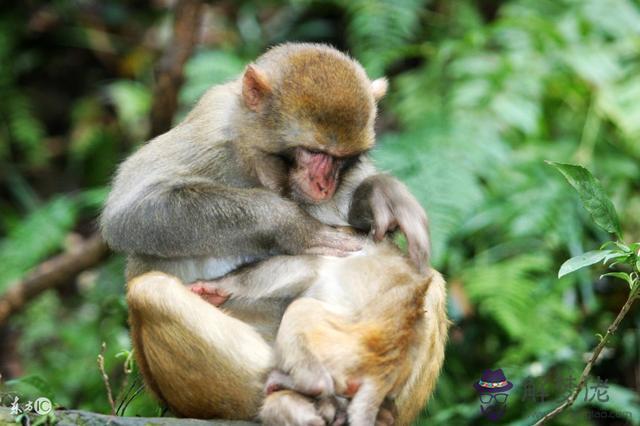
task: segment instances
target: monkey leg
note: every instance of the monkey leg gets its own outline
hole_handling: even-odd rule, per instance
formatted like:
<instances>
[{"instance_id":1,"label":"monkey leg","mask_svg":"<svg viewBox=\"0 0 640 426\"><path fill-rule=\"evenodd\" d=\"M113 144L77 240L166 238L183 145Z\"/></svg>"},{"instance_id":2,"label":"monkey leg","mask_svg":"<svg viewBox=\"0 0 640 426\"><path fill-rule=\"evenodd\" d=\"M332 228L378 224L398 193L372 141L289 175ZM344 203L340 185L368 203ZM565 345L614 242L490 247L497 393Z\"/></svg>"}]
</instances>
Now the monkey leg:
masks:
<instances>
[{"instance_id":1,"label":"monkey leg","mask_svg":"<svg viewBox=\"0 0 640 426\"><path fill-rule=\"evenodd\" d=\"M378 417L378 413L386 395L381 392L381 385L368 377L362 383L350 403L348 409L349 426L364 426L373 425Z\"/></svg>"},{"instance_id":2,"label":"monkey leg","mask_svg":"<svg viewBox=\"0 0 640 426\"><path fill-rule=\"evenodd\" d=\"M437 271L433 270L433 277L425 297L425 323L426 333L425 338L418 350L419 357L416 362L416 367L398 396L396 400L398 416L394 425L407 425L411 423L425 405L433 391L443 363L449 323L446 313L446 292L444 279Z\"/></svg>"},{"instance_id":3,"label":"monkey leg","mask_svg":"<svg viewBox=\"0 0 640 426\"><path fill-rule=\"evenodd\" d=\"M346 338L327 324L337 316L330 312L326 303L313 298L303 297L292 302L285 312L278 333L276 343L276 358L278 367L291 377L294 389L306 395L327 397L337 392L341 394L346 387L341 383L347 381L340 376L335 374L339 371L330 371L315 351L321 348L333 348ZM352 348L351 353L356 353L353 343L346 343L346 348ZM309 318L313 318L313 325L310 327ZM351 363L346 358L344 364Z\"/></svg>"},{"instance_id":4,"label":"monkey leg","mask_svg":"<svg viewBox=\"0 0 640 426\"><path fill-rule=\"evenodd\" d=\"M187 289L178 279L159 272L152 272L137 277L128 283L127 300L129 305L132 339L138 363L147 385L161 400L165 401L174 413L180 416L202 418L253 419L257 414L263 398L263 385L265 376L272 368L272 349L254 329L247 324L227 315Z\"/></svg>"}]
</instances>

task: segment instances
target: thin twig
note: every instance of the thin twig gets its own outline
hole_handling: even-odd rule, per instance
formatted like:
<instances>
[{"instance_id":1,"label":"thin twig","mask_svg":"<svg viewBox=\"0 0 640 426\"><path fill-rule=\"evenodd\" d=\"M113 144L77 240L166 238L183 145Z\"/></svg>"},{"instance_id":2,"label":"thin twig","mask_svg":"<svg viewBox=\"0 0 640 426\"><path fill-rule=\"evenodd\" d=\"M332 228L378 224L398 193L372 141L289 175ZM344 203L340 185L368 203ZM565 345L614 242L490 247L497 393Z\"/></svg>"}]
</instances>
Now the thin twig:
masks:
<instances>
[{"instance_id":1,"label":"thin twig","mask_svg":"<svg viewBox=\"0 0 640 426\"><path fill-rule=\"evenodd\" d=\"M617 329L621 321L626 315L636 299L638 298L640 290L640 284L636 284L629 295L628 298L613 322L608 328L606 333L594 350L581 375L577 386L568 398L560 405L537 421L533 426L538 426L544 424L571 406L575 401L584 386L592 368L608 341L610 337Z\"/></svg>"},{"instance_id":2,"label":"thin twig","mask_svg":"<svg viewBox=\"0 0 640 426\"><path fill-rule=\"evenodd\" d=\"M108 253L107 247L99 234L95 234L67 252L54 257L44 262L25 278L10 286L6 292L0 296L0 326L4 325L10 316L19 311L29 302L45 291L68 282L83 271L99 263Z\"/></svg>"},{"instance_id":3,"label":"thin twig","mask_svg":"<svg viewBox=\"0 0 640 426\"><path fill-rule=\"evenodd\" d=\"M107 393L108 400L111 407L111 414L115 416L116 414L116 409L112 391L109 381L109 378L105 370L104 363L104 355L106 348L106 343L102 341L101 349L101 353L98 355L97 360L98 366L101 373L102 377Z\"/></svg>"}]
</instances>

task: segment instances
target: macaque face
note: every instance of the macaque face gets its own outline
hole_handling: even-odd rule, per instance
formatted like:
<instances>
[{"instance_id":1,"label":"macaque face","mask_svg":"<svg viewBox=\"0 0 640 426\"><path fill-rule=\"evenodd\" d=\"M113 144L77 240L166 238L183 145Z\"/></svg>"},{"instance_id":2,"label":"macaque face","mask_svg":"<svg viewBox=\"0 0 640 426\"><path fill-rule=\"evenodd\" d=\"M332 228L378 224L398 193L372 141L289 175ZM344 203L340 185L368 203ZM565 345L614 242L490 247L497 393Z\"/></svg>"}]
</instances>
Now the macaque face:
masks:
<instances>
[{"instance_id":1,"label":"macaque face","mask_svg":"<svg viewBox=\"0 0 640 426\"><path fill-rule=\"evenodd\" d=\"M249 65L242 78L242 99L260 129L266 130L260 149L266 156L256 165L258 178L264 186L300 202L314 204L324 203L332 199L341 182L347 168L374 145L374 122L376 114L376 103L385 93L387 86L385 78L370 81L360 66L348 57L334 52L315 49L303 49L290 55L279 73L269 76L269 63Z\"/></svg>"},{"instance_id":2,"label":"macaque face","mask_svg":"<svg viewBox=\"0 0 640 426\"><path fill-rule=\"evenodd\" d=\"M292 167L289 180L291 195L294 198L313 203L320 203L328 200L332 198L338 185L338 180L340 176L340 169L341 161L328 153L311 151L304 148L296 148L294 154L295 158Z\"/></svg>"},{"instance_id":3,"label":"macaque face","mask_svg":"<svg viewBox=\"0 0 640 426\"><path fill-rule=\"evenodd\" d=\"M329 125L323 123L309 122L308 117L292 117L275 131L280 136L281 150L275 155L283 162L285 170L284 188L279 192L298 202L310 204L320 204L331 200L340 186L343 177L348 169L358 163L358 161L373 145L374 133L371 121L358 125L347 120L335 121Z\"/></svg>"}]
</instances>

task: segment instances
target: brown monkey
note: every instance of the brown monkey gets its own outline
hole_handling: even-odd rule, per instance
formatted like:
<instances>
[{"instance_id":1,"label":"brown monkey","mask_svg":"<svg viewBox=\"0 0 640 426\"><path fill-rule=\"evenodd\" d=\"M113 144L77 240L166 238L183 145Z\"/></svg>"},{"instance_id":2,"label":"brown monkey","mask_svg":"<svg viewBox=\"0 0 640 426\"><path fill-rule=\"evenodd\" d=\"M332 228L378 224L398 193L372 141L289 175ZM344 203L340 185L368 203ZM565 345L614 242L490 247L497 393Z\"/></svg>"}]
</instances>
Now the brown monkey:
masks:
<instances>
[{"instance_id":1,"label":"brown monkey","mask_svg":"<svg viewBox=\"0 0 640 426\"><path fill-rule=\"evenodd\" d=\"M273 365L271 344L285 308L295 295L293 290L278 299L265 298L243 305L235 302L223 311L211 306L179 284L218 278L243 264L277 254L326 254L342 256L362 248L362 240L329 225L351 226L374 233L380 241L388 231L398 227L406 234L412 260L424 270L428 253L426 218L420 206L401 183L389 176L377 173L365 155L373 145L376 102L386 91L386 80L370 81L359 64L336 50L322 45L286 44L270 50L249 67L239 79L210 89L181 124L142 147L120 167L101 219L102 232L110 246L129 255L127 274L130 279L148 271L162 271L178 278L155 273L130 281L128 292L132 338L140 366L148 386L179 415L198 417L250 418L258 413L264 377ZM416 371L406 386L419 396L430 392L430 386L412 389L424 380L434 380L440 364L429 364L429 371ZM432 332L434 351L442 347L443 335ZM424 399L407 412L416 413Z\"/></svg>"},{"instance_id":2,"label":"brown monkey","mask_svg":"<svg viewBox=\"0 0 640 426\"><path fill-rule=\"evenodd\" d=\"M277 336L275 350L276 371L271 374L267 385L268 393L283 388L299 391L302 395L287 392L270 395L261 411L261 419L266 425L335 424L337 412L331 405L320 410L305 394L324 398L345 395L352 397L347 409L349 425L373 425L385 399L394 401L401 392L421 355L421 343L429 338L425 314L425 294L433 280L433 294L442 294L442 279L432 270L428 276L420 275L390 242L366 243L362 252L346 257L308 256L278 256L217 280L215 287L233 296L227 303L250 303L252 299L278 298L298 294L284 314ZM426 308L438 321L436 335L442 343L447 333L443 299L436 303L430 299ZM408 417L402 417L399 424L405 424Z\"/></svg>"}]
</instances>

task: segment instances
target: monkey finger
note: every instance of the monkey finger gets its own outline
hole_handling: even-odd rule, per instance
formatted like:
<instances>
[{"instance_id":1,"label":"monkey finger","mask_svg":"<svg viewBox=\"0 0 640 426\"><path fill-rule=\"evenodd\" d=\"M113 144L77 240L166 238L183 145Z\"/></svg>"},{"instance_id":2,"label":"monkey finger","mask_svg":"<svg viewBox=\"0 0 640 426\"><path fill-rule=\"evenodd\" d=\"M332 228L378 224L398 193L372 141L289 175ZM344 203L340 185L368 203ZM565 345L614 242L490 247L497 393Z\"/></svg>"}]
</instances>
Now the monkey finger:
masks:
<instances>
[{"instance_id":1,"label":"monkey finger","mask_svg":"<svg viewBox=\"0 0 640 426\"><path fill-rule=\"evenodd\" d=\"M199 281L194 283L187 286L192 292L200 296L202 299L215 306L219 306L225 303L231 295L230 293L219 287L219 285L213 282L203 281Z\"/></svg>"},{"instance_id":2,"label":"monkey finger","mask_svg":"<svg viewBox=\"0 0 640 426\"><path fill-rule=\"evenodd\" d=\"M395 419L392 413L389 409L382 407L379 411L376 419L375 426L391 426L395 423Z\"/></svg>"},{"instance_id":3,"label":"monkey finger","mask_svg":"<svg viewBox=\"0 0 640 426\"><path fill-rule=\"evenodd\" d=\"M397 227L397 223L396 219L389 214L384 214L375 219L374 229L373 234L374 240L379 242L383 240L387 233L391 231Z\"/></svg>"},{"instance_id":4,"label":"monkey finger","mask_svg":"<svg viewBox=\"0 0 640 426\"><path fill-rule=\"evenodd\" d=\"M397 417L398 413L397 407L394 400L389 398L385 398L385 399L380 407L375 424L381 426L389 426L394 424Z\"/></svg>"},{"instance_id":5,"label":"monkey finger","mask_svg":"<svg viewBox=\"0 0 640 426\"><path fill-rule=\"evenodd\" d=\"M370 207L373 220L372 227L372 232L373 236L376 241L381 241L387 233L389 225L393 219L393 214L391 209L389 196L383 191L379 190L372 193L370 200Z\"/></svg>"},{"instance_id":6,"label":"monkey finger","mask_svg":"<svg viewBox=\"0 0 640 426\"><path fill-rule=\"evenodd\" d=\"M424 272L429 264L430 256L430 249L429 240L427 235L418 233L408 234L403 231L407 238L409 255L412 261L418 268L420 272Z\"/></svg>"},{"instance_id":7,"label":"monkey finger","mask_svg":"<svg viewBox=\"0 0 640 426\"><path fill-rule=\"evenodd\" d=\"M291 376L279 370L273 370L269 375L265 384L265 394L268 395L274 392L285 389L293 389L293 382Z\"/></svg>"},{"instance_id":8,"label":"monkey finger","mask_svg":"<svg viewBox=\"0 0 640 426\"><path fill-rule=\"evenodd\" d=\"M275 392L265 398L261 409L260 416L263 425L268 426L293 425L316 426L325 426L326 422L318 414L312 400L294 391L286 390Z\"/></svg>"},{"instance_id":9,"label":"monkey finger","mask_svg":"<svg viewBox=\"0 0 640 426\"><path fill-rule=\"evenodd\" d=\"M328 247L313 247L304 251L303 254L315 255L335 257L346 257L354 253L351 251L346 251L334 248Z\"/></svg>"},{"instance_id":10,"label":"monkey finger","mask_svg":"<svg viewBox=\"0 0 640 426\"><path fill-rule=\"evenodd\" d=\"M342 426L346 425L348 420L348 416L346 412L342 411L336 415L336 416L334 420L331 424L331 426Z\"/></svg>"},{"instance_id":11,"label":"monkey finger","mask_svg":"<svg viewBox=\"0 0 640 426\"><path fill-rule=\"evenodd\" d=\"M347 252L353 252L358 251L362 249L364 245L364 241L362 238L354 236L347 236L341 235L337 238L333 239L329 239L327 242L327 246L331 247Z\"/></svg>"},{"instance_id":12,"label":"monkey finger","mask_svg":"<svg viewBox=\"0 0 640 426\"><path fill-rule=\"evenodd\" d=\"M229 296L224 296L214 295L204 294L206 295L201 295L202 299L214 306L218 307L222 305L228 300Z\"/></svg>"},{"instance_id":13,"label":"monkey finger","mask_svg":"<svg viewBox=\"0 0 640 426\"><path fill-rule=\"evenodd\" d=\"M409 243L409 255L411 260L418 269L420 273L426 272L428 266L429 260L429 254L428 250L424 247L420 247L414 243Z\"/></svg>"},{"instance_id":14,"label":"monkey finger","mask_svg":"<svg viewBox=\"0 0 640 426\"><path fill-rule=\"evenodd\" d=\"M329 228L315 236L312 248L317 247L324 247L332 249L336 249L343 252L354 252L362 249L364 245L364 239L359 236L342 232L329 227Z\"/></svg>"},{"instance_id":15,"label":"monkey finger","mask_svg":"<svg viewBox=\"0 0 640 426\"><path fill-rule=\"evenodd\" d=\"M426 226L426 222L421 219L422 214L417 216L405 211L401 211L398 216L398 221L400 229L406 237L408 245L409 254L411 259L421 272L424 272L429 262L430 252L430 244L428 232Z\"/></svg>"},{"instance_id":16,"label":"monkey finger","mask_svg":"<svg viewBox=\"0 0 640 426\"><path fill-rule=\"evenodd\" d=\"M328 425L339 426L346 424L347 418L345 407L342 407L336 397L328 397L326 398L320 398L315 404L318 413L325 421Z\"/></svg>"}]
</instances>

